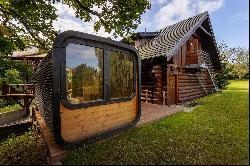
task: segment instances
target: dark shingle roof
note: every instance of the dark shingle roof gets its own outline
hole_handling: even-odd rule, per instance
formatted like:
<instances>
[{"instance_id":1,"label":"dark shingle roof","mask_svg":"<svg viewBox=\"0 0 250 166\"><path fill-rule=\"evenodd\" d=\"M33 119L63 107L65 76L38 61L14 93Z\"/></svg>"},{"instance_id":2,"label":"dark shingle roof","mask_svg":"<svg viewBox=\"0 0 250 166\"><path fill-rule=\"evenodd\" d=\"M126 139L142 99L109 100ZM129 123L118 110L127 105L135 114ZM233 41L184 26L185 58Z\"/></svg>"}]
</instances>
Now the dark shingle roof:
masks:
<instances>
[{"instance_id":1,"label":"dark shingle roof","mask_svg":"<svg viewBox=\"0 0 250 166\"><path fill-rule=\"evenodd\" d=\"M27 50L21 51L14 51L10 58L13 60L17 60L32 59L40 59L44 58L47 54L48 53L43 53L39 52L39 49L37 47L31 46L26 49Z\"/></svg>"},{"instance_id":2,"label":"dark shingle roof","mask_svg":"<svg viewBox=\"0 0 250 166\"><path fill-rule=\"evenodd\" d=\"M205 20L208 18L208 12L205 12L190 18L184 20L172 25L168 26L160 31L159 35L150 40L140 47L138 49L142 60L145 59L162 56L167 57L168 61L183 43L184 44L188 39L196 30L203 22Z\"/></svg>"}]
</instances>

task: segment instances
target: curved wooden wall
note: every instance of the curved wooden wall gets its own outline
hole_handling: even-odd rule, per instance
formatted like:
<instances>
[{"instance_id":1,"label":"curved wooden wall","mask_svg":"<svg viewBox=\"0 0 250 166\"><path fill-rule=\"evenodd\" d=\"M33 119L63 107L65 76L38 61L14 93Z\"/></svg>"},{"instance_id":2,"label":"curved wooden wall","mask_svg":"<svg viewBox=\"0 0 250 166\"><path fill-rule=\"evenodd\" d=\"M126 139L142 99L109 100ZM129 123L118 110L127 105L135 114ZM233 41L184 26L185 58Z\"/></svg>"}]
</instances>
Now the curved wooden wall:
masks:
<instances>
[{"instance_id":1,"label":"curved wooden wall","mask_svg":"<svg viewBox=\"0 0 250 166\"><path fill-rule=\"evenodd\" d=\"M113 104L103 105L92 107L73 110L66 109L61 103L60 107L61 125L61 134L63 139L68 142L76 142L82 140L86 138L100 134L112 129L121 127L125 125L130 123L136 119L138 103L136 102L138 98L134 98L132 101L116 103Z\"/></svg>"}]
</instances>

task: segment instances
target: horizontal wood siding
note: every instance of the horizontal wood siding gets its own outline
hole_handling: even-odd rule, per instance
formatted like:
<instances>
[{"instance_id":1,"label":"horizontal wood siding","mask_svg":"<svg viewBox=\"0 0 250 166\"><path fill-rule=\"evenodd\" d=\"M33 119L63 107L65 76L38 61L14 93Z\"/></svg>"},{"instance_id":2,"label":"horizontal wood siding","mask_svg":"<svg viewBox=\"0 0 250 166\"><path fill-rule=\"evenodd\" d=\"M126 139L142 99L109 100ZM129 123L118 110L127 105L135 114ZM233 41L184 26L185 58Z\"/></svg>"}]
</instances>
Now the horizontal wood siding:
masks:
<instances>
[{"instance_id":1,"label":"horizontal wood siding","mask_svg":"<svg viewBox=\"0 0 250 166\"><path fill-rule=\"evenodd\" d=\"M191 72L183 70L178 76L178 102L180 103L195 99L196 98L206 95L206 92L210 93L213 89L213 85L208 72L207 69L202 69L202 73L198 74L200 81L200 82L195 74Z\"/></svg>"},{"instance_id":2,"label":"horizontal wood siding","mask_svg":"<svg viewBox=\"0 0 250 166\"><path fill-rule=\"evenodd\" d=\"M71 142L78 141L97 134L102 133L111 129L117 128L125 125L132 122L136 117L137 103L135 98L133 101L124 102L98 106L86 108L87 109L82 109L70 110L66 108L61 104L60 108L61 122L61 130L62 136L66 141Z\"/></svg>"}]
</instances>

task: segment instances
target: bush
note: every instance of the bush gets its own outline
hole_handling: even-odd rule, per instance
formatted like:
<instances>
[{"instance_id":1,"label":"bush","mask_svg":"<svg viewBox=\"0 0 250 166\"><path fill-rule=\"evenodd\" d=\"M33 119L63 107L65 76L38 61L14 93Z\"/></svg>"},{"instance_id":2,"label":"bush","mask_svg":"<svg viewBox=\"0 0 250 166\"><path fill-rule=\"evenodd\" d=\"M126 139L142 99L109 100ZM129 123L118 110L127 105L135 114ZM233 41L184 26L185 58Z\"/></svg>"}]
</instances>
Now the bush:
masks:
<instances>
[{"instance_id":1,"label":"bush","mask_svg":"<svg viewBox=\"0 0 250 166\"><path fill-rule=\"evenodd\" d=\"M227 89L228 85L230 84L228 80L228 75L227 74L223 72L224 73L219 73L216 75L217 85L219 89Z\"/></svg>"},{"instance_id":2,"label":"bush","mask_svg":"<svg viewBox=\"0 0 250 166\"><path fill-rule=\"evenodd\" d=\"M1 108L0 109L0 113L12 111L17 110L23 108L18 104L14 104L16 105L11 105Z\"/></svg>"},{"instance_id":3,"label":"bush","mask_svg":"<svg viewBox=\"0 0 250 166\"><path fill-rule=\"evenodd\" d=\"M37 165L46 164L45 149L41 139L39 135L34 132L33 132L31 128L30 131L24 133L23 135L19 136L13 135L9 136L6 140L0 143L0 165L17 165L15 164L22 165Z\"/></svg>"},{"instance_id":4,"label":"bush","mask_svg":"<svg viewBox=\"0 0 250 166\"><path fill-rule=\"evenodd\" d=\"M17 102L13 100L0 99L0 108L3 108L8 106L17 104Z\"/></svg>"}]
</instances>

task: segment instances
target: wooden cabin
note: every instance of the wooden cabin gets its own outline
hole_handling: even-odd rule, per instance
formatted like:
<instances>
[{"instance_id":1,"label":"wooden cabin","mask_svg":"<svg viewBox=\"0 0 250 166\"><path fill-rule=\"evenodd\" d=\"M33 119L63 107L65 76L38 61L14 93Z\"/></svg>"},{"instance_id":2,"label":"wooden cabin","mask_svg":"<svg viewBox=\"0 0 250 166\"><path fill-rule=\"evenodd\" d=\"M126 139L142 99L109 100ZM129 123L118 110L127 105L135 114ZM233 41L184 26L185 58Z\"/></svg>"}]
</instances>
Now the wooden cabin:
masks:
<instances>
[{"instance_id":1,"label":"wooden cabin","mask_svg":"<svg viewBox=\"0 0 250 166\"><path fill-rule=\"evenodd\" d=\"M52 53L46 56L39 65L35 75L35 94L37 106L45 122L57 143L65 148L70 148L99 140L132 127L139 121L141 108L140 85L140 60L138 52L134 47L108 39L92 35L74 31L65 31L57 36L54 44Z\"/></svg>"},{"instance_id":2,"label":"wooden cabin","mask_svg":"<svg viewBox=\"0 0 250 166\"><path fill-rule=\"evenodd\" d=\"M154 38L150 38L145 43L141 42L141 38L138 38L136 43L142 43L138 48L140 56L142 60L142 76L141 80L142 94L142 101L160 104L167 104L169 105L181 103L203 96L216 90L217 88L215 74L221 70L221 64L219 59L217 47L209 17L208 12L205 12L172 25L168 26L160 31ZM145 35L143 41L147 40Z\"/></svg>"}]
</instances>

